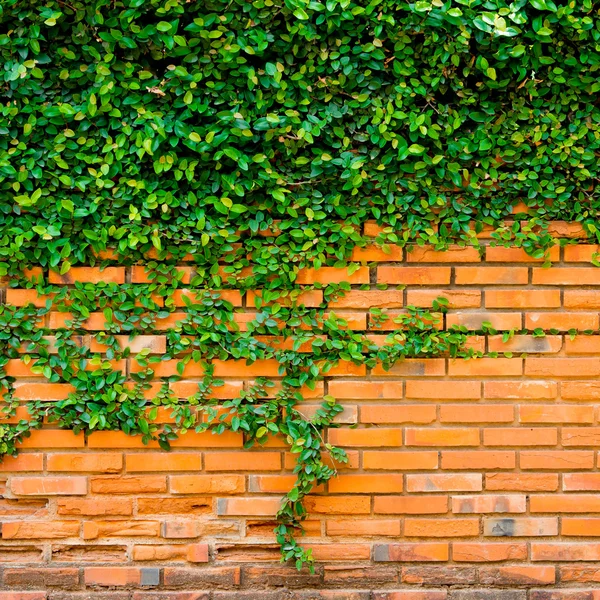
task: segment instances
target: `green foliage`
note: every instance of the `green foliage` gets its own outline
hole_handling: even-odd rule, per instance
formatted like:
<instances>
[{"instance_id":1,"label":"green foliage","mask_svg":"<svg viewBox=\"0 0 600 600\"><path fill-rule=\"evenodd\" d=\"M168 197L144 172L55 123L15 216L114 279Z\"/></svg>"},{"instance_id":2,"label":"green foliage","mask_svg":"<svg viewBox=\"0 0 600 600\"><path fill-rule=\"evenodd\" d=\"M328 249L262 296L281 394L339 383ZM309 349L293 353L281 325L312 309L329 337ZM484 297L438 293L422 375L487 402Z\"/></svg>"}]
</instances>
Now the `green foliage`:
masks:
<instances>
[{"instance_id":1,"label":"green foliage","mask_svg":"<svg viewBox=\"0 0 600 600\"><path fill-rule=\"evenodd\" d=\"M65 1L5 0L0 7L3 102L0 112L1 266L5 272L24 264L40 264L66 272L71 264L94 262L96 252L111 247L122 260L135 261L153 247L164 257L193 253L204 281L220 284L215 264L226 261L230 272L250 264L255 278L275 288L293 281L299 265L344 262L353 246L365 243L357 226L371 218L390 228L383 237L399 243L474 243L473 234L485 224L499 228L497 242L522 244L533 253L553 243L542 231L548 219L578 220L595 236L598 205L593 193L598 167L600 112L596 104L599 38L592 2L474 0L399 2L395 0L350 1L184 0ZM513 230L501 224L520 200L530 206L531 216ZM256 233L269 229L276 220L281 236L269 243Z\"/></svg>"}]
</instances>

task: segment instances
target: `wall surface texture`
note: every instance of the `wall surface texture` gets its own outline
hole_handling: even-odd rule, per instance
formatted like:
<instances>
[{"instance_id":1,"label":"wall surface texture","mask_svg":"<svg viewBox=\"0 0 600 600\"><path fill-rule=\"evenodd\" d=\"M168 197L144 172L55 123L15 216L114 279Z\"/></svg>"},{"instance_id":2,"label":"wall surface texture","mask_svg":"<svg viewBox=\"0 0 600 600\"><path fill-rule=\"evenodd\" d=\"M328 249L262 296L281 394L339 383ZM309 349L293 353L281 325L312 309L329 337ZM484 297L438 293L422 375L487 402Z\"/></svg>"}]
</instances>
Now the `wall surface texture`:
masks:
<instances>
[{"instance_id":1,"label":"wall surface texture","mask_svg":"<svg viewBox=\"0 0 600 600\"><path fill-rule=\"evenodd\" d=\"M569 336L569 329L600 331L600 270L590 263L596 247L582 244L552 250L553 267L547 269L518 249L487 248L482 259L475 249L384 254L373 248L360 257L378 264L362 267L351 276L355 288L337 307L354 329L367 330L369 307L384 307L392 314L407 305L428 306L440 294L451 301L445 325L461 324L475 331L488 321L498 330L545 329L547 336L517 335L505 344L499 335L478 336L472 342L479 350L513 354L470 360L441 358L403 361L388 372L343 363L306 402L314 407L325 392L343 402L342 427L329 432L329 441L347 448L350 460L327 486L309 499L306 544L312 546L317 561L315 574L281 565L272 530L281 495L293 484L292 459L277 439L259 450L245 451L240 434L186 434L169 453L118 432L99 432L88 438L47 425L24 442L20 455L1 464L0 600L224 600L228 599L429 600L597 600L600 596L600 478L597 447L600 441L600 335ZM67 384L47 384L18 361L8 365L20 400L63 398L69 391ZM222 395L230 397L258 375L277 375L277 365L267 362L251 365L217 362L217 375L227 380ZM330 268L305 274L305 279L348 280L346 272ZM2 298L11 305L31 301L33 292L5 288ZM107 278L96 269L75 269L62 282ZM192 392L194 375L192 362L182 381L171 384L182 398ZM138 270L115 267L110 277L134 282ZM160 336L137 339L159 355L166 341ZM233 290L226 295L244 312L247 300ZM376 290L375 283L391 284L387 291ZM371 292L357 287L371 283ZM48 314L48 326L58 317Z\"/></svg>"}]
</instances>

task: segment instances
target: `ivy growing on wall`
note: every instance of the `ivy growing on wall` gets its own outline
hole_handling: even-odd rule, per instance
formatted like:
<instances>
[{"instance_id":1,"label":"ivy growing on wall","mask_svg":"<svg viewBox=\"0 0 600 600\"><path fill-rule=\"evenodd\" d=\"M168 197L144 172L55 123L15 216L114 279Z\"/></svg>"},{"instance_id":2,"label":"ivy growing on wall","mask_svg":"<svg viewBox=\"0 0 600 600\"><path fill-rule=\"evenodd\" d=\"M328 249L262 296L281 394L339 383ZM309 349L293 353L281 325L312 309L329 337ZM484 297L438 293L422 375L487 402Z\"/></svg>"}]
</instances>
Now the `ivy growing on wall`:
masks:
<instances>
[{"instance_id":1,"label":"ivy growing on wall","mask_svg":"<svg viewBox=\"0 0 600 600\"><path fill-rule=\"evenodd\" d=\"M285 559L311 560L293 536L303 515L302 496L334 473L320 454L326 450L342 461L342 451L324 446L320 436L341 408L328 397L320 413L308 420L297 409L302 385L314 385L339 359L389 366L402 357L461 353L465 332L437 332L434 315L415 309L403 318L382 348L325 314L330 299L350 286L327 286L321 306L307 309L297 298L299 268L337 265L353 273L352 251L368 243L363 224L372 220L379 225L376 241L386 252L391 244L476 245L482 228L492 230L492 243L521 246L538 258L555 242L547 223L557 219L579 222L589 237L598 237L596 185L600 144L598 7L590 1L556 3L551 0L359 1L343 0L3 0L0 4L1 97L0 124L0 275L54 297L47 308L3 306L0 312L0 362L29 359L47 380L69 382L78 391L63 402L30 404L30 421L3 427L0 451L12 454L16 441L45 417L78 431L117 429L167 443L184 429L243 430L250 445L282 433L298 456L298 482L282 506L278 533ZM195 274L186 286L195 291L182 322L167 332L166 356L135 355L140 367L132 388L109 361L128 354L114 335L152 333L157 320L174 311L173 291L184 286L173 265L185 259L193 262ZM153 275L150 284L49 286L47 281L23 283L18 276L24 267L43 267L66 275L73 265L146 264ZM237 399L218 406L210 394L219 383L210 366L214 360L275 358L281 365L283 385L274 392L264 379ZM201 362L205 375L196 393L183 404L169 394L168 378L155 399L145 397L156 359ZM256 317L245 332L235 331L231 305L208 289L263 290ZM102 310L108 329L97 337L107 350L95 354L81 340L87 315ZM37 317L49 309L72 313L68 325L50 333L37 325ZM170 408L177 417L175 426L158 427L153 419L152 406ZM294 339L291 351L265 343L264 334ZM10 377L3 375L7 412L16 410Z\"/></svg>"}]
</instances>

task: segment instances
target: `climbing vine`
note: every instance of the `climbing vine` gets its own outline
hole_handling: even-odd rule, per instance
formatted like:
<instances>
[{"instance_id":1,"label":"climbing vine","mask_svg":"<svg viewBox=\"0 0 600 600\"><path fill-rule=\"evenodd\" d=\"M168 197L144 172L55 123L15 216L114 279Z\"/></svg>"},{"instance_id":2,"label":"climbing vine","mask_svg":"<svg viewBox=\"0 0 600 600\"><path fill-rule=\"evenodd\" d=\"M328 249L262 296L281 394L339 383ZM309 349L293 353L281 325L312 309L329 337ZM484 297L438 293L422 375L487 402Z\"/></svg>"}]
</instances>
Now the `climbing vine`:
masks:
<instances>
[{"instance_id":1,"label":"climbing vine","mask_svg":"<svg viewBox=\"0 0 600 600\"><path fill-rule=\"evenodd\" d=\"M328 394L316 415L302 414L302 389L316 385L341 361L387 368L406 357L469 355L466 331L438 329L443 301L428 310L408 308L382 344L346 327L329 305L351 288L348 283L322 285L323 303L308 307L301 294L315 286L301 274L324 266L345 268L349 279L361 265L359 249L373 243L383 251L426 244L443 251L451 244L479 246L483 230L492 245L518 246L539 259L557 242L551 224L555 219L578 222L583 236L599 240L596 183L599 175L600 111L597 104L599 36L597 3L544 0L417 0L325 0L0 0L1 103L0 108L0 274L14 287L34 288L48 303L0 308L0 378L7 414L13 422L18 409L10 367L16 360L51 382L69 383L76 390L64 400L28 402L28 419L0 426L0 454L14 454L19 440L46 419L79 432L117 429L164 446L185 431L242 431L249 447L280 434L296 457L297 482L282 504L277 532L284 559L310 563L310 553L297 544L295 534L305 514L302 501L312 488L330 478L345 453L324 443L323 431L334 426L341 407ZM214 393L221 383L214 364L228 360L275 360L280 366L279 379L258 378L237 397L218 402ZM70 283L73 266L147 266L142 282L56 285L37 274L41 269ZM234 307L219 290L254 291L253 318L240 328ZM192 364L201 366L198 389L182 402L169 387ZM166 337L166 351L159 355L133 345L136 337L159 332ZM102 329L90 334L86 320L101 313ZM129 379L117 365L126 357L136 366ZM64 315L56 328L43 323L50 312ZM172 414L175 423L160 425L159 408ZM372 327L386 320L386 313L371 310ZM177 366L168 376L156 374L169 360ZM185 307L177 306L176 296L186 288ZM177 312L184 313L175 324L163 326Z\"/></svg>"}]
</instances>

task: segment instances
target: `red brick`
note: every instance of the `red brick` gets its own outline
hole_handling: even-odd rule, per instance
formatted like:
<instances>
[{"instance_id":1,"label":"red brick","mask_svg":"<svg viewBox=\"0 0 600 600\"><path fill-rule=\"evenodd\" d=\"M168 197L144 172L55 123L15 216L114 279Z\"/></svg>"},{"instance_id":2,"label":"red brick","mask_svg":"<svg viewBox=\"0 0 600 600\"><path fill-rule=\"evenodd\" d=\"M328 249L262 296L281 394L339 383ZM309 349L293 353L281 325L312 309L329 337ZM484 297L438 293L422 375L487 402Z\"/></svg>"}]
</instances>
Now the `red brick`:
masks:
<instances>
[{"instance_id":1,"label":"red brick","mask_svg":"<svg viewBox=\"0 0 600 600\"><path fill-rule=\"evenodd\" d=\"M475 496L454 496L452 499L452 512L457 514L496 513L524 513L526 510L526 497L523 495L486 495Z\"/></svg>"},{"instance_id":2,"label":"red brick","mask_svg":"<svg viewBox=\"0 0 600 600\"><path fill-rule=\"evenodd\" d=\"M160 533L160 521L138 520L131 521L111 520L109 521L84 521L82 539L87 540L108 537L157 537Z\"/></svg>"},{"instance_id":3,"label":"red brick","mask_svg":"<svg viewBox=\"0 0 600 600\"><path fill-rule=\"evenodd\" d=\"M331 429L328 433L328 442L336 446L349 447L389 447L402 446L402 429L390 428L372 427L374 428L350 429L345 428L335 429Z\"/></svg>"},{"instance_id":4,"label":"red brick","mask_svg":"<svg viewBox=\"0 0 600 600\"><path fill-rule=\"evenodd\" d=\"M91 492L101 494L129 494L152 493L167 492L166 476L160 476L150 475L148 476L126 476L104 477L91 477L90 482Z\"/></svg>"},{"instance_id":5,"label":"red brick","mask_svg":"<svg viewBox=\"0 0 600 600\"><path fill-rule=\"evenodd\" d=\"M243 492L245 489L245 478L241 475L170 475L170 492L176 494L234 494Z\"/></svg>"},{"instance_id":6,"label":"red brick","mask_svg":"<svg viewBox=\"0 0 600 600\"><path fill-rule=\"evenodd\" d=\"M445 359L431 358L429 359L408 359L400 360L393 365L389 370L386 370L380 365L375 366L372 371L373 376L408 377L435 376L443 376L445 373Z\"/></svg>"},{"instance_id":7,"label":"red brick","mask_svg":"<svg viewBox=\"0 0 600 600\"><path fill-rule=\"evenodd\" d=\"M400 520L396 519L370 519L328 519L326 522L326 531L329 536L363 537L380 536L400 536Z\"/></svg>"},{"instance_id":8,"label":"red brick","mask_svg":"<svg viewBox=\"0 0 600 600\"><path fill-rule=\"evenodd\" d=\"M600 543L569 543L531 542L531 560L536 561L554 561L558 562L571 561L596 561L600 560Z\"/></svg>"},{"instance_id":9,"label":"red brick","mask_svg":"<svg viewBox=\"0 0 600 600\"><path fill-rule=\"evenodd\" d=\"M565 473L563 476L563 489L566 491L600 491L600 473Z\"/></svg>"},{"instance_id":10,"label":"red brick","mask_svg":"<svg viewBox=\"0 0 600 600\"><path fill-rule=\"evenodd\" d=\"M79 536L80 524L78 521L60 521L54 520L49 522L37 521L3 522L2 527L2 539L57 539L75 537Z\"/></svg>"},{"instance_id":11,"label":"red brick","mask_svg":"<svg viewBox=\"0 0 600 600\"><path fill-rule=\"evenodd\" d=\"M370 244L365 247L354 247L352 252L351 259L352 261L361 262L401 262L403 259L403 250L400 246L392 244L387 244L385 248L374 244Z\"/></svg>"},{"instance_id":12,"label":"red brick","mask_svg":"<svg viewBox=\"0 0 600 600\"><path fill-rule=\"evenodd\" d=\"M344 296L336 300L329 303L329 308L340 308L365 309L376 308L402 308L404 304L403 301L403 291L395 290L370 290L366 291L360 290L350 290L345 292Z\"/></svg>"},{"instance_id":13,"label":"red brick","mask_svg":"<svg viewBox=\"0 0 600 600\"><path fill-rule=\"evenodd\" d=\"M544 566L524 565L522 566L486 567L481 568L479 572L479 580L481 584L497 586L541 585L555 584L556 578L555 567L551 566Z\"/></svg>"},{"instance_id":14,"label":"red brick","mask_svg":"<svg viewBox=\"0 0 600 600\"><path fill-rule=\"evenodd\" d=\"M347 268L322 267L319 269L303 269L299 271L296 281L297 284L315 284L313 283L328 284L346 282L352 284L365 284L369 283L370 279L369 271L368 267L360 267L350 275Z\"/></svg>"},{"instance_id":15,"label":"red brick","mask_svg":"<svg viewBox=\"0 0 600 600\"><path fill-rule=\"evenodd\" d=\"M59 499L57 503L57 514L61 515L80 516L128 516L132 515L133 509L131 499L116 498L116 499L95 498L76 499Z\"/></svg>"},{"instance_id":16,"label":"red brick","mask_svg":"<svg viewBox=\"0 0 600 600\"><path fill-rule=\"evenodd\" d=\"M499 537L529 537L554 536L558 534L558 518L554 517L536 518L531 518L496 517L492 518L484 518L483 522L484 536Z\"/></svg>"},{"instance_id":17,"label":"red brick","mask_svg":"<svg viewBox=\"0 0 600 600\"><path fill-rule=\"evenodd\" d=\"M214 453L208 453L205 457L205 469L212 472L219 471L272 471L281 469L281 454L277 452L218 452Z\"/></svg>"}]
</instances>

